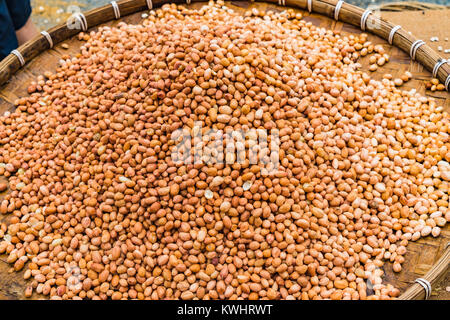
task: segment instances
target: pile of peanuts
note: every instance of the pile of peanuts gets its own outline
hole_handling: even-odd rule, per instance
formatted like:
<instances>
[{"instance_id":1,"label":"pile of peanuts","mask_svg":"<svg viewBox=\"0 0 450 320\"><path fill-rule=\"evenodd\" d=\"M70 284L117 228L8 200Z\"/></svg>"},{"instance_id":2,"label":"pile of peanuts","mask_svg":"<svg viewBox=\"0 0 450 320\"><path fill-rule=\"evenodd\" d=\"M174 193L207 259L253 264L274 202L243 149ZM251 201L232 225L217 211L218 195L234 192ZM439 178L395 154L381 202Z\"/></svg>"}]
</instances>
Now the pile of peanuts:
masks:
<instances>
[{"instance_id":1,"label":"pile of peanuts","mask_svg":"<svg viewBox=\"0 0 450 320\"><path fill-rule=\"evenodd\" d=\"M450 162L449 116L433 99L396 88L391 76L375 82L357 61L368 42L366 34L343 36L338 32L314 26L295 11L263 12L253 9L241 16L218 1L196 10L170 4L152 12L139 26L120 22L117 27L103 27L79 37L84 41L79 54L62 60L55 73L47 72L28 88L30 96L16 100L16 111L0 116L0 174L6 177L10 191L0 203L0 213L8 216L8 223L0 226L0 250L15 271L23 270L29 284L24 295L31 297L34 292L58 299L389 299L399 296L399 290L383 281L383 263L391 261L396 272L401 271L408 242L430 235L437 237L450 218L449 201ZM206 128L238 130L248 128L279 129L279 169L273 174L263 174L258 164L175 164L171 157L171 133L180 128L191 128L196 120Z\"/></svg>"},{"instance_id":2,"label":"pile of peanuts","mask_svg":"<svg viewBox=\"0 0 450 320\"><path fill-rule=\"evenodd\" d=\"M430 79L432 80L427 80L423 83L425 83L425 88L433 92L438 91L445 91L445 85L439 82L439 80L435 78Z\"/></svg>"}]
</instances>

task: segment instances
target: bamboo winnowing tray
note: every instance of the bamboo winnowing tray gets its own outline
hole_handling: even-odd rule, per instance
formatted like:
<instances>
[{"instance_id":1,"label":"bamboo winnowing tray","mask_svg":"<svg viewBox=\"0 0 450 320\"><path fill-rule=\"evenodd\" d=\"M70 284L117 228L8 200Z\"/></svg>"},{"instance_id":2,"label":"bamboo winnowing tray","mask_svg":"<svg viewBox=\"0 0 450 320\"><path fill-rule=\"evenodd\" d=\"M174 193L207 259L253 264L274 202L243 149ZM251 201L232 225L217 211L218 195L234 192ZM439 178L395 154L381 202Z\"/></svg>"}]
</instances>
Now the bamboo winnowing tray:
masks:
<instances>
[{"instance_id":1,"label":"bamboo winnowing tray","mask_svg":"<svg viewBox=\"0 0 450 320\"><path fill-rule=\"evenodd\" d=\"M46 71L54 71L61 57L78 53L81 43L75 35L79 31L68 29L63 24L48 31L55 45L51 50L47 39L41 36L19 48L28 64L22 67L16 56L10 55L0 65L0 84L8 80L8 83L0 88L0 113L13 109L14 100L27 94L26 89L29 83ZM424 297L423 287L413 283L416 278L424 277L434 284L447 273L450 256L450 248L445 249L450 240L450 229L448 225L442 231L439 238L428 237L417 242L410 242L402 272L394 273L390 264L385 264L385 281L394 285L404 293L400 298L409 299L419 299ZM431 73L425 69L433 69L439 55L426 45L419 48L416 59L423 64L412 61L405 51L409 52L409 46L417 39L401 28L394 39L394 45L390 45L379 36L369 33L369 40L376 44L382 44L390 56L390 62L371 74L372 78L379 79L387 72L398 78L407 70L412 71L413 79L401 87L406 90L414 88L419 92L435 98L437 103L450 112L450 95L446 92L425 92L424 80L431 78ZM344 33L360 33L360 19L364 10L344 3L339 14L339 21L333 20L335 1L312 1L313 14L301 9L307 8L307 0L298 1L285 1L286 7L297 7L305 15L304 19L318 26L340 31ZM111 5L92 10L85 14L89 26L93 27L100 24L114 26L120 21L131 23L139 23L142 19L140 10L148 10L146 1L123 0L118 2L122 17L116 21ZM27 283L23 278L23 273L9 273L11 266L6 263L6 258L3 254L0 258L0 299L23 299ZM283 6L278 6L274 0L272 3L262 2L235 1L227 4L237 11L242 12L249 8L257 8L261 10L283 10ZM443 64L439 70L439 78L444 82L450 71L450 64ZM391 24L384 22L386 29L372 30L383 38L388 37ZM364 70L368 70L368 57L360 59ZM155 8L167 2L163 1L152 1ZM69 50L62 49L60 42L69 44ZM197 8L205 4L197 2L190 5ZM0 221L8 221L8 216L0 216ZM423 35L419 35L425 40L430 39ZM41 297L34 294L34 298Z\"/></svg>"}]
</instances>

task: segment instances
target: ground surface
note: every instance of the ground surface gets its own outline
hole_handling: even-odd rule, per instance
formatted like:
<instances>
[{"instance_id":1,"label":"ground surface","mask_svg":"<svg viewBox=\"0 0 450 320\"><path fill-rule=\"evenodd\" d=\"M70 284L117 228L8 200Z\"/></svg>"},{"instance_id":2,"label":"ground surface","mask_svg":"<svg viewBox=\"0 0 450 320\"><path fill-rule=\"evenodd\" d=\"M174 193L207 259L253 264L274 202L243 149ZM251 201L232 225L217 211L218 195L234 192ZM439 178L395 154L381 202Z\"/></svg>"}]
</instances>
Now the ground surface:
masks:
<instances>
[{"instance_id":1,"label":"ground surface","mask_svg":"<svg viewBox=\"0 0 450 320\"><path fill-rule=\"evenodd\" d=\"M83 11L104 5L109 3L111 0L31 0L33 8L33 19L38 26L43 30L62 22L73 13L73 9L79 8ZM346 0L346 2L365 8L372 6L394 2L403 2L406 0ZM418 0L422 2L444 5L449 5L449 0Z\"/></svg>"}]
</instances>

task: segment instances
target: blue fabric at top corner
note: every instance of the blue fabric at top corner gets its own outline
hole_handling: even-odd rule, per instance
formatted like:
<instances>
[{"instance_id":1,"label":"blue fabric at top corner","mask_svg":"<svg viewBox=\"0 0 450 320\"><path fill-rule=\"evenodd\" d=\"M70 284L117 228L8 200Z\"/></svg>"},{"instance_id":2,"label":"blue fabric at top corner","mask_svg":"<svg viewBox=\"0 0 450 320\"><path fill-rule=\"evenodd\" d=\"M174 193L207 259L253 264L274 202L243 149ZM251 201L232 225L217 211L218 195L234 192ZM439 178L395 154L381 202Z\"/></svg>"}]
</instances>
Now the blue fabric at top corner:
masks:
<instances>
[{"instance_id":1,"label":"blue fabric at top corner","mask_svg":"<svg viewBox=\"0 0 450 320\"><path fill-rule=\"evenodd\" d=\"M15 31L23 27L31 15L32 8L31 10L30 0L0 0L0 60L4 59L12 50L18 48L18 42L16 36Z\"/></svg>"},{"instance_id":2,"label":"blue fabric at top corner","mask_svg":"<svg viewBox=\"0 0 450 320\"><path fill-rule=\"evenodd\" d=\"M30 0L5 0L7 8L13 24L15 30L22 28L25 24L30 16L32 11L31 7Z\"/></svg>"}]
</instances>

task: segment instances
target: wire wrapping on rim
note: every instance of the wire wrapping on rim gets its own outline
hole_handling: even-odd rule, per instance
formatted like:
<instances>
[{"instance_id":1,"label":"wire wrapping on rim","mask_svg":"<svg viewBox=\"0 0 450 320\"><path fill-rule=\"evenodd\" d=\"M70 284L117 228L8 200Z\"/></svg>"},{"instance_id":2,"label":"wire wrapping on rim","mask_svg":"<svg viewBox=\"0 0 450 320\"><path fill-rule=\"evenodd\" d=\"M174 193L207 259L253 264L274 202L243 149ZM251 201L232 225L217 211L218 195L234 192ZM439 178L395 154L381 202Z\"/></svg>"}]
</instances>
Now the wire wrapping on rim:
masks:
<instances>
[{"instance_id":1,"label":"wire wrapping on rim","mask_svg":"<svg viewBox=\"0 0 450 320\"><path fill-rule=\"evenodd\" d=\"M393 27L390 32L388 39L389 44L393 45L393 39L395 34L398 30L402 28L400 25L397 25Z\"/></svg>"},{"instance_id":2,"label":"wire wrapping on rim","mask_svg":"<svg viewBox=\"0 0 450 320\"><path fill-rule=\"evenodd\" d=\"M312 10L312 0L307 0L307 6L308 12L310 12L311 14Z\"/></svg>"},{"instance_id":3,"label":"wire wrapping on rim","mask_svg":"<svg viewBox=\"0 0 450 320\"><path fill-rule=\"evenodd\" d=\"M449 91L450 93L450 74L449 74L446 79L445 84L445 86L448 92ZM450 243L447 243L447 247L448 245L449 247Z\"/></svg>"},{"instance_id":4,"label":"wire wrapping on rim","mask_svg":"<svg viewBox=\"0 0 450 320\"><path fill-rule=\"evenodd\" d=\"M416 53L419 48L420 47L426 43L422 40L416 40L411 46L410 53L410 58L411 56L412 60L415 60Z\"/></svg>"},{"instance_id":5,"label":"wire wrapping on rim","mask_svg":"<svg viewBox=\"0 0 450 320\"><path fill-rule=\"evenodd\" d=\"M80 22L82 30L85 31L89 30L88 29L87 21L83 13L79 12L78 12L74 14L74 18L78 20Z\"/></svg>"},{"instance_id":6,"label":"wire wrapping on rim","mask_svg":"<svg viewBox=\"0 0 450 320\"><path fill-rule=\"evenodd\" d=\"M363 13L363 14L361 18L361 30L365 31L366 27L366 23L369 16L372 12L372 10L368 9Z\"/></svg>"},{"instance_id":7,"label":"wire wrapping on rim","mask_svg":"<svg viewBox=\"0 0 450 320\"><path fill-rule=\"evenodd\" d=\"M425 292L425 299L427 300L431 295L432 289L431 285L429 281L423 278L417 278L414 282L419 284L424 288Z\"/></svg>"},{"instance_id":8,"label":"wire wrapping on rim","mask_svg":"<svg viewBox=\"0 0 450 320\"><path fill-rule=\"evenodd\" d=\"M114 13L116 19L119 19L121 16L119 7L116 1L112 1L109 3L111 3Z\"/></svg>"},{"instance_id":9,"label":"wire wrapping on rim","mask_svg":"<svg viewBox=\"0 0 450 320\"><path fill-rule=\"evenodd\" d=\"M450 62L445 59L439 59L435 65L432 72L433 77L436 78L438 72L440 67L444 64Z\"/></svg>"},{"instance_id":10,"label":"wire wrapping on rim","mask_svg":"<svg viewBox=\"0 0 450 320\"><path fill-rule=\"evenodd\" d=\"M285 0L278 0L278 5L283 6L287 5L285 4Z\"/></svg>"},{"instance_id":11,"label":"wire wrapping on rim","mask_svg":"<svg viewBox=\"0 0 450 320\"><path fill-rule=\"evenodd\" d=\"M344 2L344 1L341 0L337 2L334 13L334 19L337 20L338 20L339 16L339 13L342 6Z\"/></svg>"},{"instance_id":12,"label":"wire wrapping on rim","mask_svg":"<svg viewBox=\"0 0 450 320\"><path fill-rule=\"evenodd\" d=\"M191 3L191 0L186 0L186 3L189 4Z\"/></svg>"},{"instance_id":13,"label":"wire wrapping on rim","mask_svg":"<svg viewBox=\"0 0 450 320\"><path fill-rule=\"evenodd\" d=\"M54 44L52 39L50 35L47 31L41 31L41 35L43 35L46 39L48 42L50 46L50 48L54 48L53 47Z\"/></svg>"},{"instance_id":14,"label":"wire wrapping on rim","mask_svg":"<svg viewBox=\"0 0 450 320\"><path fill-rule=\"evenodd\" d=\"M15 55L18 59L22 67L25 65L25 61L22 55L18 50L15 49L11 51L11 54Z\"/></svg>"},{"instance_id":15,"label":"wire wrapping on rim","mask_svg":"<svg viewBox=\"0 0 450 320\"><path fill-rule=\"evenodd\" d=\"M153 9L153 5L152 0L146 0L147 6L149 10L152 10Z\"/></svg>"}]
</instances>

